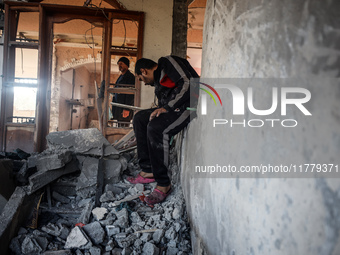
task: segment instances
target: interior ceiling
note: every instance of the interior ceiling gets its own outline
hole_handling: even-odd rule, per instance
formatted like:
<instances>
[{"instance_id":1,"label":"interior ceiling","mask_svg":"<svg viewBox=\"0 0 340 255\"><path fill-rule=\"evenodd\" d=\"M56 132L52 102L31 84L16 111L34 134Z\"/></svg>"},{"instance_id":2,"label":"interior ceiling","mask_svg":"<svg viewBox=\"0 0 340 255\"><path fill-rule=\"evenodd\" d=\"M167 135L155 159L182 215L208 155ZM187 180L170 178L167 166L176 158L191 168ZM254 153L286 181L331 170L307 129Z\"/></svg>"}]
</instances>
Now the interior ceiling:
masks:
<instances>
[{"instance_id":1,"label":"interior ceiling","mask_svg":"<svg viewBox=\"0 0 340 255\"><path fill-rule=\"evenodd\" d=\"M60 46L67 46L67 44L74 46L81 46L88 47L87 44L94 45L100 48L102 44L102 28L92 26L90 23L82 20L73 20L63 24L58 24L54 26L54 43ZM189 5L188 16L188 47L202 47L202 41L204 16L206 0L195 0ZM127 21L123 22L115 19L115 22L113 32L113 45L129 47L136 47L137 39L137 22ZM38 39L38 13L21 13L18 29L18 33L22 36L29 39ZM31 0L28 2L39 2L44 3L83 6L85 1L83 0L46 0L42 1L36 0ZM114 8L105 1L97 0L91 0L92 8L96 8L99 6L103 8Z\"/></svg>"}]
</instances>

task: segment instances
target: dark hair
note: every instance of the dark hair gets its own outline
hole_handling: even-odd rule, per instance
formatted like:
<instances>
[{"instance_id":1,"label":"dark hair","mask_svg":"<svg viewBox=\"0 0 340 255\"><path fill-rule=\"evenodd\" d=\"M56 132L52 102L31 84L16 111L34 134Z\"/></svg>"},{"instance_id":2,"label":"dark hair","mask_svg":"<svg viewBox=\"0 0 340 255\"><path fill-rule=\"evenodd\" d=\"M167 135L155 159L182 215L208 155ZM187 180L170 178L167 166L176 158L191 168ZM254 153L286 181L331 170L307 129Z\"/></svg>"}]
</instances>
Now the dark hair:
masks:
<instances>
[{"instance_id":1,"label":"dark hair","mask_svg":"<svg viewBox=\"0 0 340 255\"><path fill-rule=\"evenodd\" d=\"M140 70L141 68L146 69L150 69L154 68L157 64L157 63L150 59L144 58L139 59L136 63L135 68L135 74L140 75L141 75L141 71Z\"/></svg>"},{"instance_id":2,"label":"dark hair","mask_svg":"<svg viewBox=\"0 0 340 255\"><path fill-rule=\"evenodd\" d=\"M122 57L118 60L117 64L119 62L123 62L124 63L129 67L130 66L130 62L128 58L124 57Z\"/></svg>"}]
</instances>

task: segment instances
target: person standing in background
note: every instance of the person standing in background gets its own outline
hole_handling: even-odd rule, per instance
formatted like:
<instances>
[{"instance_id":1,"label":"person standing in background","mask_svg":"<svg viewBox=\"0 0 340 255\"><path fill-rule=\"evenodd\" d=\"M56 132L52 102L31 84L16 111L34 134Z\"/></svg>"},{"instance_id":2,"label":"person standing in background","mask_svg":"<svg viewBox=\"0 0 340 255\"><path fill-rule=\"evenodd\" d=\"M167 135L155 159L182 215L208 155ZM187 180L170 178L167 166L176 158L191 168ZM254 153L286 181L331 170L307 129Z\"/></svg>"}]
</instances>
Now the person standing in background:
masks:
<instances>
[{"instance_id":1,"label":"person standing in background","mask_svg":"<svg viewBox=\"0 0 340 255\"><path fill-rule=\"evenodd\" d=\"M116 82L116 84L129 84L134 85L135 83L135 77L129 70L130 63L129 59L125 57L121 57L118 61L117 63L121 74L118 78ZM130 122L133 116L133 111L128 109L121 108L116 106L112 106L112 111L113 119L119 121L126 122ZM112 102L129 105L134 105L134 95L126 94L120 94L116 93L113 97ZM115 88L122 87L123 86L116 85Z\"/></svg>"}]
</instances>

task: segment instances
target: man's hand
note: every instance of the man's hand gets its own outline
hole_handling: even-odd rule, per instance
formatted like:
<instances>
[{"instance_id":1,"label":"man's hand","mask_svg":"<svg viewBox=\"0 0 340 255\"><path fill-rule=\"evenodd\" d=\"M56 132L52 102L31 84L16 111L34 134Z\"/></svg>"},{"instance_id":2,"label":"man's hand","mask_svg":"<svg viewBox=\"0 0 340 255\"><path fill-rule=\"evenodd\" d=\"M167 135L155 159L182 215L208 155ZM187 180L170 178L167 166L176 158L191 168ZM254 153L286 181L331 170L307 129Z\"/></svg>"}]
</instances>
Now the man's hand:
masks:
<instances>
[{"instance_id":1,"label":"man's hand","mask_svg":"<svg viewBox=\"0 0 340 255\"><path fill-rule=\"evenodd\" d=\"M167 111L166 109L162 107L162 108L157 109L151 113L150 117L149 121L150 119L150 121L156 117L158 117L160 114L168 112Z\"/></svg>"}]
</instances>

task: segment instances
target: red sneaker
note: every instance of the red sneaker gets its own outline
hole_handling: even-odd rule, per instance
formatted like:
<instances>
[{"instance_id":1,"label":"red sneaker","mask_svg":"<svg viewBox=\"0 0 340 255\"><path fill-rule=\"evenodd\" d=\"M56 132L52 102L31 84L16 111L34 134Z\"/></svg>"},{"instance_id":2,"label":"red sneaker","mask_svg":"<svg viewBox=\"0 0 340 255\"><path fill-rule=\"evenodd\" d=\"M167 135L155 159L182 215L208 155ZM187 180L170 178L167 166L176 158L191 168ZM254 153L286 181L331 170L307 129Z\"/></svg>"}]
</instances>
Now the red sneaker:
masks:
<instances>
[{"instance_id":1,"label":"red sneaker","mask_svg":"<svg viewBox=\"0 0 340 255\"><path fill-rule=\"evenodd\" d=\"M156 188L155 188L152 193L144 198L144 200L148 205L153 206L155 204L163 202L167 196L171 193L172 189L171 187L167 193L165 193L161 191Z\"/></svg>"}]
</instances>

